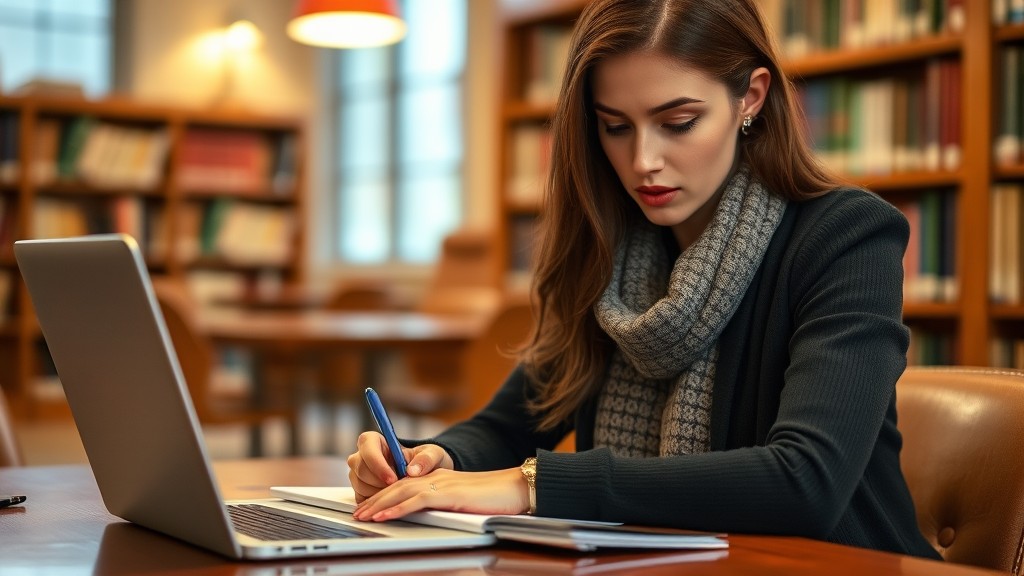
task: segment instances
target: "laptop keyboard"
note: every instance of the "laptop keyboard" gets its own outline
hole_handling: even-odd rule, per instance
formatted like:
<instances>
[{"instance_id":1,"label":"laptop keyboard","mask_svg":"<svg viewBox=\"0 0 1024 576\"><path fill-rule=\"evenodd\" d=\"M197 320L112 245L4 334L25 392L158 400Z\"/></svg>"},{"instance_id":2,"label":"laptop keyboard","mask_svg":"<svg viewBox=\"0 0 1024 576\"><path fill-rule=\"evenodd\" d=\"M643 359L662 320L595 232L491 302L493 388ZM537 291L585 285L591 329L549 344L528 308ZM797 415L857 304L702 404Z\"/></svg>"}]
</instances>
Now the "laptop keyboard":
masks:
<instances>
[{"instance_id":1,"label":"laptop keyboard","mask_svg":"<svg viewBox=\"0 0 1024 576\"><path fill-rule=\"evenodd\" d=\"M323 526L310 521L287 516L269 507L256 504L236 504L227 506L230 517L235 528L239 533L264 541L321 539L337 539L375 537L382 536L376 533L362 530L353 527Z\"/></svg>"}]
</instances>

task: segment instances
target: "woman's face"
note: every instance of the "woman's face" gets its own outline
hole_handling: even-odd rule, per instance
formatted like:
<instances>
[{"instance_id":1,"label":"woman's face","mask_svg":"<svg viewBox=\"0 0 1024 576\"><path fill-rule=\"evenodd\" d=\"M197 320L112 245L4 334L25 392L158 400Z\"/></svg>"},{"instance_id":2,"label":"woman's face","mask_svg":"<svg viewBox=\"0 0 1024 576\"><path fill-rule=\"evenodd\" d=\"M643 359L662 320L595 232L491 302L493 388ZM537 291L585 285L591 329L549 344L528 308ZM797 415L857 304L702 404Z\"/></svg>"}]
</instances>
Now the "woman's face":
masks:
<instances>
[{"instance_id":1,"label":"woman's face","mask_svg":"<svg viewBox=\"0 0 1024 576\"><path fill-rule=\"evenodd\" d=\"M653 224L671 227L682 249L692 243L702 232L713 215L718 202L717 192L733 166L745 104L743 100L731 97L724 84L672 58L652 52L638 52L607 58L595 66L592 87L601 145L624 188Z\"/></svg>"}]
</instances>

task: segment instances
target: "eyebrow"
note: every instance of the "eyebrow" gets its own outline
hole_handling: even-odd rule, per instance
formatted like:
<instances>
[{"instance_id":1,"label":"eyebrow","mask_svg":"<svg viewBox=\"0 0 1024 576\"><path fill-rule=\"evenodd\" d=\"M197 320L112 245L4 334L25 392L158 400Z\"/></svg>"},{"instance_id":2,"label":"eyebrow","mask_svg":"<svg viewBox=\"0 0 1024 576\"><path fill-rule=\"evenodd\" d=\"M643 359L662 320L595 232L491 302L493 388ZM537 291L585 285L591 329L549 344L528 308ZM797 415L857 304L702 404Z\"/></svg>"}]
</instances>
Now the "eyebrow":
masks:
<instances>
[{"instance_id":1,"label":"eyebrow","mask_svg":"<svg viewBox=\"0 0 1024 576\"><path fill-rule=\"evenodd\" d=\"M687 97L680 97L654 107L647 111L649 115L654 115L669 109L688 104L697 103L703 103L704 101L698 99ZM594 108L607 114L618 116L624 116L626 115L622 112L598 102L594 102Z\"/></svg>"}]
</instances>

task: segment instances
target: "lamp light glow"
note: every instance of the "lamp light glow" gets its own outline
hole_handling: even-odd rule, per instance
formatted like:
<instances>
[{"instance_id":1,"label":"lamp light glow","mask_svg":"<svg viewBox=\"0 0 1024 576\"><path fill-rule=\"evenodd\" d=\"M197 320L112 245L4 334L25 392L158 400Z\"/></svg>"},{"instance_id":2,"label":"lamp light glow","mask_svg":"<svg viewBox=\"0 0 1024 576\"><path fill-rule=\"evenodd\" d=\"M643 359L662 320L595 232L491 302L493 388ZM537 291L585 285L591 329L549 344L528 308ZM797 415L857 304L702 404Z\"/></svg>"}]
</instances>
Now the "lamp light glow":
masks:
<instances>
[{"instance_id":1,"label":"lamp light glow","mask_svg":"<svg viewBox=\"0 0 1024 576\"><path fill-rule=\"evenodd\" d=\"M225 43L230 50L240 51L253 50L261 45L263 40L262 34L256 26L251 21L245 20L239 20L234 22L226 29L224 39Z\"/></svg>"},{"instance_id":2,"label":"lamp light glow","mask_svg":"<svg viewBox=\"0 0 1024 576\"><path fill-rule=\"evenodd\" d=\"M405 36L406 26L399 14L397 3L393 0L299 0L296 4L295 15L287 27L287 33L293 39L299 42L316 46L335 48L351 48L381 46L397 42Z\"/></svg>"}]
</instances>

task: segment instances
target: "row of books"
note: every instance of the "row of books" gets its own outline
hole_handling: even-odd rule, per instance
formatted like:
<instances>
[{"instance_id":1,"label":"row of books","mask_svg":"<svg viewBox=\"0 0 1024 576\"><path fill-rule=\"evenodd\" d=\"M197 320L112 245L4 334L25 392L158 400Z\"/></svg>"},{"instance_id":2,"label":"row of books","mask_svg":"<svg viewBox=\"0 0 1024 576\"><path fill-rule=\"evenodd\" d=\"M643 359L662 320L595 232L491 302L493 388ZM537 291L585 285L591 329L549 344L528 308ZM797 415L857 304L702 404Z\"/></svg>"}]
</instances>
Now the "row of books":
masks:
<instances>
[{"instance_id":1,"label":"row of books","mask_svg":"<svg viewBox=\"0 0 1024 576\"><path fill-rule=\"evenodd\" d=\"M870 79L863 79L840 76L806 82L800 90L807 119L807 130L823 162L839 172L854 175L879 175L918 170L956 170L961 164L961 62L954 58L930 59L925 66L911 74Z\"/></svg>"},{"instance_id":2,"label":"row of books","mask_svg":"<svg viewBox=\"0 0 1024 576\"><path fill-rule=\"evenodd\" d=\"M153 189L163 181L169 144L167 129L127 125L98 120L88 115L69 118L53 117L40 117L35 130L31 163L31 171L34 182L41 185L50 184L58 180L79 181L97 187Z\"/></svg>"},{"instance_id":3,"label":"row of books","mask_svg":"<svg viewBox=\"0 0 1024 576\"><path fill-rule=\"evenodd\" d=\"M915 326L911 326L910 342L907 354L908 364L920 366L940 366L956 364L955 339L952 333L929 330Z\"/></svg>"},{"instance_id":4,"label":"row of books","mask_svg":"<svg viewBox=\"0 0 1024 576\"><path fill-rule=\"evenodd\" d=\"M556 100L566 68L571 30L570 26L555 24L545 24L532 27L525 31L524 46L523 50L526 55L522 98L528 102L548 104Z\"/></svg>"},{"instance_id":5,"label":"row of books","mask_svg":"<svg viewBox=\"0 0 1024 576\"><path fill-rule=\"evenodd\" d=\"M271 193L284 195L294 193L296 167L296 138L290 134L276 136L263 132L251 130L231 130L208 128L195 128L187 130L181 143L178 183L183 190L210 192L228 192L244 194L260 194Z\"/></svg>"},{"instance_id":6,"label":"row of books","mask_svg":"<svg viewBox=\"0 0 1024 576\"><path fill-rule=\"evenodd\" d=\"M998 184L993 187L990 205L990 251L989 278L989 297L992 302L1000 304L1024 304L1024 237L1021 228L1024 223L1024 185L1018 184Z\"/></svg>"},{"instance_id":7,"label":"row of books","mask_svg":"<svg viewBox=\"0 0 1024 576\"><path fill-rule=\"evenodd\" d=\"M511 155L509 180L506 185L506 197L515 204L528 205L539 205L550 166L551 154L551 132L548 126L535 123L514 125L510 135L511 145L508 149Z\"/></svg>"},{"instance_id":8,"label":"row of books","mask_svg":"<svg viewBox=\"0 0 1024 576\"><path fill-rule=\"evenodd\" d=\"M1024 45L1008 45L999 51L999 89L996 94L998 101L998 116L995 124L997 133L995 142L994 153L996 163L1002 165L1014 165L1022 162L1022 142L1024 142Z\"/></svg>"},{"instance_id":9,"label":"row of books","mask_svg":"<svg viewBox=\"0 0 1024 576\"><path fill-rule=\"evenodd\" d=\"M993 23L997 25L1024 23L1024 3L1020 0L992 0L992 11Z\"/></svg>"},{"instance_id":10,"label":"row of books","mask_svg":"<svg viewBox=\"0 0 1024 576\"><path fill-rule=\"evenodd\" d=\"M14 184L18 178L18 147L20 128L20 118L18 113L0 110L0 184Z\"/></svg>"},{"instance_id":11,"label":"row of books","mask_svg":"<svg viewBox=\"0 0 1024 576\"><path fill-rule=\"evenodd\" d=\"M787 57L797 58L819 51L856 48L906 42L916 38L941 34L946 32L957 33L963 31L965 20L964 0L762 0L765 15L774 30Z\"/></svg>"},{"instance_id":12,"label":"row of books","mask_svg":"<svg viewBox=\"0 0 1024 576\"><path fill-rule=\"evenodd\" d=\"M237 307L247 296L256 295L269 297L279 294L285 281L282 268L262 268L255 274L221 269L197 268L186 273L185 278L190 296L202 307Z\"/></svg>"},{"instance_id":13,"label":"row of books","mask_svg":"<svg viewBox=\"0 0 1024 576\"><path fill-rule=\"evenodd\" d=\"M47 185L57 181L75 181L98 187L152 189L165 181L170 142L167 127L117 123L86 116L63 117L41 116L36 124L28 166L34 182L39 185ZM278 134L257 130L194 127L186 129L180 143L179 186L188 191L291 195L296 184L297 162L296 136L292 134ZM15 113L0 111L0 183L16 181L18 172L18 136L20 116Z\"/></svg>"},{"instance_id":14,"label":"row of books","mask_svg":"<svg viewBox=\"0 0 1024 576\"><path fill-rule=\"evenodd\" d=\"M954 302L958 296L958 286L956 270L956 230L957 194L955 190L927 190L913 198L892 200L893 204L905 215L909 223L911 232L904 258L904 297L906 302Z\"/></svg>"},{"instance_id":15,"label":"row of books","mask_svg":"<svg viewBox=\"0 0 1024 576\"><path fill-rule=\"evenodd\" d=\"M187 262L205 258L221 259L229 263L240 265L251 265L282 266L298 256L295 244L297 225L297 216L293 208L266 205L224 198L220 198L209 202L189 202L182 207L177 248L177 255Z\"/></svg>"},{"instance_id":16,"label":"row of books","mask_svg":"<svg viewBox=\"0 0 1024 576\"><path fill-rule=\"evenodd\" d=\"M165 210L156 206L149 206L141 196L120 195L108 198L87 198L41 197L36 199L32 215L32 237L37 238L55 238L104 233L122 233L131 235L139 244L144 254L151 258L159 259L165 255Z\"/></svg>"},{"instance_id":17,"label":"row of books","mask_svg":"<svg viewBox=\"0 0 1024 576\"><path fill-rule=\"evenodd\" d=\"M1024 338L994 338L991 344L991 352L990 365L994 367L1003 368L1012 368L1024 370Z\"/></svg>"}]
</instances>

